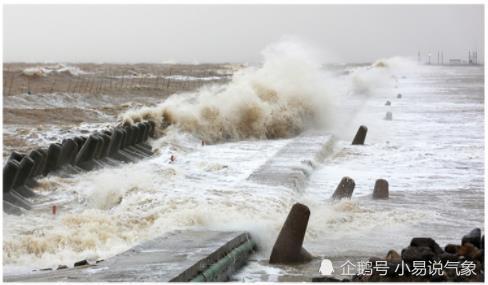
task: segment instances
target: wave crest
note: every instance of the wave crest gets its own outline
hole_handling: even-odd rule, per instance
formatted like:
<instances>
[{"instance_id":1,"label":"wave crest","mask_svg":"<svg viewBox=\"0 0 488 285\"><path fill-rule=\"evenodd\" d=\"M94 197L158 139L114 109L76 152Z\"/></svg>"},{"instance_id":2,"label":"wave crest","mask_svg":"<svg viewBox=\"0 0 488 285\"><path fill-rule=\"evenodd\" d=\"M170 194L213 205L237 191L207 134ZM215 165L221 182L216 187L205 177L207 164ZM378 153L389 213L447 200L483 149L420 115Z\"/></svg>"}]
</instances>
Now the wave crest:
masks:
<instances>
[{"instance_id":1,"label":"wave crest","mask_svg":"<svg viewBox=\"0 0 488 285\"><path fill-rule=\"evenodd\" d=\"M121 115L121 120L128 123L132 123L144 120L154 121L161 131L170 126L176 127L184 131L189 132L210 143L253 138L260 139L280 138L293 136L312 126L326 122L328 104L331 99L331 93L327 91L326 74L318 60L311 57L311 53L305 45L295 42L282 42L271 46L263 51L264 62L261 68L248 67L237 72L233 77L231 82L222 86L207 86L193 93L180 94L170 97L164 102L154 107L147 107L137 110L131 110Z\"/></svg>"}]
</instances>

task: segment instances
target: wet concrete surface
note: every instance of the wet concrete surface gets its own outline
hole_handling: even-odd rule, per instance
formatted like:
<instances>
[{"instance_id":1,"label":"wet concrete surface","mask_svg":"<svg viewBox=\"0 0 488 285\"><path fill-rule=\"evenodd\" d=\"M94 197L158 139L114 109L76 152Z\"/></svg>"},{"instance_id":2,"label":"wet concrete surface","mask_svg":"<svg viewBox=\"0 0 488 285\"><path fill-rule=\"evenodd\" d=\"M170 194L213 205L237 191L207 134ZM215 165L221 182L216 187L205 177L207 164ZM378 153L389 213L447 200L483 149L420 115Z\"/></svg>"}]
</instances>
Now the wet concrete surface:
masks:
<instances>
[{"instance_id":1,"label":"wet concrete surface","mask_svg":"<svg viewBox=\"0 0 488 285\"><path fill-rule=\"evenodd\" d=\"M48 272L44 271L26 275L10 276L4 276L4 281L9 282L155 282L188 281L225 256L232 250L249 240L250 236L246 233L240 232L194 231L175 231L158 238L142 243L127 251L108 259L92 265L88 264L71 268L57 270Z\"/></svg>"},{"instance_id":2,"label":"wet concrete surface","mask_svg":"<svg viewBox=\"0 0 488 285\"><path fill-rule=\"evenodd\" d=\"M301 190L305 188L309 176L317 165L322 162L325 157L330 154L334 141L334 137L329 134L306 133L296 138L284 147L275 155L250 175L249 180L268 185L281 185L296 190Z\"/></svg>"}]
</instances>

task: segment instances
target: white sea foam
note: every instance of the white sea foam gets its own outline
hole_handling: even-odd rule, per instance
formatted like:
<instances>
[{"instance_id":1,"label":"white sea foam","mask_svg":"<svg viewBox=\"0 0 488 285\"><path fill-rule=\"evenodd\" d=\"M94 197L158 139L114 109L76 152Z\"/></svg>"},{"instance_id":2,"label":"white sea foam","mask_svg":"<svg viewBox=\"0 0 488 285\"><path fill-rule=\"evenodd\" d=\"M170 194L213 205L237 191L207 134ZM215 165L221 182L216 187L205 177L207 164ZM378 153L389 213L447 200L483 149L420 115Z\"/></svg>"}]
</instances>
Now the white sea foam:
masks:
<instances>
[{"instance_id":1,"label":"white sea foam","mask_svg":"<svg viewBox=\"0 0 488 285\"><path fill-rule=\"evenodd\" d=\"M24 69L22 72L23 75L31 77L43 77L47 76L52 73L61 74L68 74L74 76L78 76L83 74L87 74L89 73L84 71L79 68L80 67L66 65L62 64L58 64L54 65L42 66L31 67Z\"/></svg>"}]
</instances>

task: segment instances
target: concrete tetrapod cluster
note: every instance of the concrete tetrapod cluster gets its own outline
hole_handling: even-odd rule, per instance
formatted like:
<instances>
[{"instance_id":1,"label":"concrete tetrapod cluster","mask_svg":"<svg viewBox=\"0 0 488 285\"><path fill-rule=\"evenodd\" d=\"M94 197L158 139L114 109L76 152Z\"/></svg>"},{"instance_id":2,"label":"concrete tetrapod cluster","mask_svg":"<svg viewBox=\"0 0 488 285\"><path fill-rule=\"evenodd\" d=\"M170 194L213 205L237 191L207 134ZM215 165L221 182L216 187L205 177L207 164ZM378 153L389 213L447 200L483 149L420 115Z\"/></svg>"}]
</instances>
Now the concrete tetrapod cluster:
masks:
<instances>
[{"instance_id":1,"label":"concrete tetrapod cluster","mask_svg":"<svg viewBox=\"0 0 488 285\"><path fill-rule=\"evenodd\" d=\"M332 196L333 199L339 199L346 198L350 199L355 187L355 183L353 179L349 177L343 177ZM389 199L389 185L387 181L383 179L378 179L375 183L373 194L373 199ZM367 127L362 125L359 128L353 140L352 145L363 145L366 137L367 131Z\"/></svg>"},{"instance_id":2,"label":"concrete tetrapod cluster","mask_svg":"<svg viewBox=\"0 0 488 285\"><path fill-rule=\"evenodd\" d=\"M65 174L72 174L104 167L117 165L120 161L128 163L148 157L152 155L151 147L146 142L148 138L154 134L154 122L142 122L132 125L127 125L93 133L87 137L79 136L72 138L65 139L60 143L53 143L46 149L41 148L33 150L26 155L13 151L3 169L3 202L4 212L11 214L20 214L22 209L29 210L33 207L28 199L38 195L31 189L37 186L36 179L52 173Z\"/></svg>"},{"instance_id":3,"label":"concrete tetrapod cluster","mask_svg":"<svg viewBox=\"0 0 488 285\"><path fill-rule=\"evenodd\" d=\"M303 248L303 243L308 223L310 212L308 207L299 203L295 203L292 207L286 219L274 245L269 260L269 264L295 264L304 263L313 259L312 255ZM343 177L332 196L333 199L338 200L345 198L351 199L355 187L355 183L353 179L349 177ZM376 180L372 196L375 199L389 199L389 184L384 178ZM352 145L364 145L365 139L368 131L367 127L362 125L359 128L352 142ZM387 106L391 105L391 102L387 101Z\"/></svg>"},{"instance_id":4,"label":"concrete tetrapod cluster","mask_svg":"<svg viewBox=\"0 0 488 285\"><path fill-rule=\"evenodd\" d=\"M393 120L393 116L391 111L387 111L384 118L382 119L389 121ZM391 106L391 101L387 100L385 103L385 106ZM400 93L398 93L396 97L397 99L401 99L402 98L402 94Z\"/></svg>"},{"instance_id":5,"label":"concrete tetrapod cluster","mask_svg":"<svg viewBox=\"0 0 488 285\"><path fill-rule=\"evenodd\" d=\"M345 199L351 199L355 186L355 181L351 178L346 176L342 178L332 196L332 199L336 200ZM384 179L377 179L374 188L372 196L373 199L389 199L389 186L388 182Z\"/></svg>"},{"instance_id":6,"label":"concrete tetrapod cluster","mask_svg":"<svg viewBox=\"0 0 488 285\"><path fill-rule=\"evenodd\" d=\"M309 208L302 204L296 202L291 209L283 226L273 247L269 261L270 264L295 264L307 262L312 259L312 255L305 250L302 246L310 214ZM343 177L336 189L332 197L333 199L337 200L345 198L351 198L355 187L355 183L353 179L349 177ZM375 184L373 195L373 199L388 199L388 182L383 179L378 179ZM367 134L367 127L361 125L353 141L352 145L363 145Z\"/></svg>"}]
</instances>

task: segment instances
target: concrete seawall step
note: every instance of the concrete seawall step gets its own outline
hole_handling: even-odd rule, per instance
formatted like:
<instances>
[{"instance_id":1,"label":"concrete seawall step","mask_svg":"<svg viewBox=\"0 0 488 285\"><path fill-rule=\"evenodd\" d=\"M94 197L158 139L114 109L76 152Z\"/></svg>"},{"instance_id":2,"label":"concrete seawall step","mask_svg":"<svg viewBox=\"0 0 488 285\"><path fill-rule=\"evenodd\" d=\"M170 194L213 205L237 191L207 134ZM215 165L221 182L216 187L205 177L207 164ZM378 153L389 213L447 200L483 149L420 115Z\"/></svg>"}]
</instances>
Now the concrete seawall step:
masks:
<instances>
[{"instance_id":1,"label":"concrete seawall step","mask_svg":"<svg viewBox=\"0 0 488 285\"><path fill-rule=\"evenodd\" d=\"M306 133L294 139L280 150L271 158L249 176L248 180L254 181L266 185L280 185L297 190L301 190L305 188L309 176L313 171L318 163L322 162L332 151L334 143L334 137L329 134Z\"/></svg>"},{"instance_id":2,"label":"concrete seawall step","mask_svg":"<svg viewBox=\"0 0 488 285\"><path fill-rule=\"evenodd\" d=\"M4 276L4 281L9 282L182 282L227 281L235 271L247 262L249 256L255 248L255 243L247 232L190 231L175 231L136 246L118 255L92 265L85 265L67 269L38 272L26 275L10 276Z\"/></svg>"}]
</instances>

